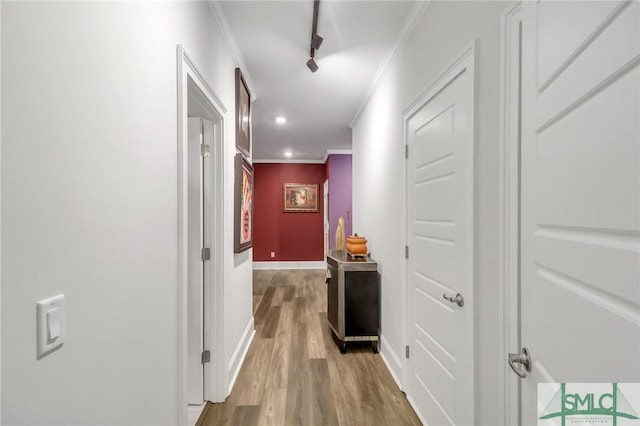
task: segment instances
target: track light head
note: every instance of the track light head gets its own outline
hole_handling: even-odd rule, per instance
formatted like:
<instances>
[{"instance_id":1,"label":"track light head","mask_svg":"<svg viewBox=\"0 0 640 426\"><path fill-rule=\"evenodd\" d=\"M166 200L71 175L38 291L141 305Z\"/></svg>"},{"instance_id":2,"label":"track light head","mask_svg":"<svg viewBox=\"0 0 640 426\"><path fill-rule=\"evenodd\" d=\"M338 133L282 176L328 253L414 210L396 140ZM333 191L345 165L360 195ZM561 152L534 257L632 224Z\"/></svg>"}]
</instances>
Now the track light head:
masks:
<instances>
[{"instance_id":1,"label":"track light head","mask_svg":"<svg viewBox=\"0 0 640 426\"><path fill-rule=\"evenodd\" d=\"M315 58L310 58L307 62L306 64L309 69L310 69L312 73L315 73L319 68L317 64L314 59Z\"/></svg>"},{"instance_id":2,"label":"track light head","mask_svg":"<svg viewBox=\"0 0 640 426\"><path fill-rule=\"evenodd\" d=\"M316 50L319 49L323 41L323 38L316 33L314 33L311 40L311 47Z\"/></svg>"}]
</instances>

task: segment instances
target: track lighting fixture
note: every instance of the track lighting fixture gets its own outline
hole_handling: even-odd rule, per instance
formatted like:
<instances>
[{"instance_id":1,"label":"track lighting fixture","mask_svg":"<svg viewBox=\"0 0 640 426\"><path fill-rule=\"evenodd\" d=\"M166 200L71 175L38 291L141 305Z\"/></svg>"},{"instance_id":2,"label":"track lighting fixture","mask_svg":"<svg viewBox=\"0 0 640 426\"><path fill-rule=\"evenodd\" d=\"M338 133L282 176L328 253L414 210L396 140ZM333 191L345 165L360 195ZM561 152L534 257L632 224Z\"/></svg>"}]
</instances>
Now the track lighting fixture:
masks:
<instances>
[{"instance_id":1,"label":"track lighting fixture","mask_svg":"<svg viewBox=\"0 0 640 426\"><path fill-rule=\"evenodd\" d=\"M318 64L314 61L315 55L315 50L319 49L323 41L323 38L317 34L317 26L318 22L319 6L320 0L314 0L314 7L312 25L311 39L310 46L310 58L306 64L309 69L314 73L319 70Z\"/></svg>"},{"instance_id":2,"label":"track lighting fixture","mask_svg":"<svg viewBox=\"0 0 640 426\"><path fill-rule=\"evenodd\" d=\"M315 73L319 68L313 57L309 59L306 64L307 66L311 71L311 72Z\"/></svg>"},{"instance_id":3,"label":"track lighting fixture","mask_svg":"<svg viewBox=\"0 0 640 426\"><path fill-rule=\"evenodd\" d=\"M319 49L323 41L323 38L316 33L312 35L311 44L311 48L315 49L315 50Z\"/></svg>"}]
</instances>

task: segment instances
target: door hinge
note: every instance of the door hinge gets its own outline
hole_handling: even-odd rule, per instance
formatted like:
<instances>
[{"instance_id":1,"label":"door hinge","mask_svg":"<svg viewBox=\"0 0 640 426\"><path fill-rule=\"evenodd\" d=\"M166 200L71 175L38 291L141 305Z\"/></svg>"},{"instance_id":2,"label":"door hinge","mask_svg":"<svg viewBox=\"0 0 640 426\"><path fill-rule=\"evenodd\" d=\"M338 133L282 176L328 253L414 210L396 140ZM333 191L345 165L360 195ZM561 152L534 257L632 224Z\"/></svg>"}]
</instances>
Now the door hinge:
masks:
<instances>
[{"instance_id":1,"label":"door hinge","mask_svg":"<svg viewBox=\"0 0 640 426\"><path fill-rule=\"evenodd\" d=\"M408 160L409 156L409 149L408 145L409 144L405 145L405 158L407 158Z\"/></svg>"},{"instance_id":2,"label":"door hinge","mask_svg":"<svg viewBox=\"0 0 640 426\"><path fill-rule=\"evenodd\" d=\"M408 259L409 259L409 246L407 246L409 245L405 246L405 258Z\"/></svg>"},{"instance_id":3,"label":"door hinge","mask_svg":"<svg viewBox=\"0 0 640 426\"><path fill-rule=\"evenodd\" d=\"M405 350L405 355L407 359L410 358L410 346L408 345L406 345Z\"/></svg>"},{"instance_id":4,"label":"door hinge","mask_svg":"<svg viewBox=\"0 0 640 426\"><path fill-rule=\"evenodd\" d=\"M201 356L202 364L209 363L211 360L211 354L209 350L204 350Z\"/></svg>"},{"instance_id":5,"label":"door hinge","mask_svg":"<svg viewBox=\"0 0 640 426\"><path fill-rule=\"evenodd\" d=\"M211 252L210 248L202 248L201 251L201 260L204 261L210 260L211 256Z\"/></svg>"},{"instance_id":6,"label":"door hinge","mask_svg":"<svg viewBox=\"0 0 640 426\"><path fill-rule=\"evenodd\" d=\"M207 144L201 144L201 156L205 158L209 157L210 155L210 146Z\"/></svg>"}]
</instances>

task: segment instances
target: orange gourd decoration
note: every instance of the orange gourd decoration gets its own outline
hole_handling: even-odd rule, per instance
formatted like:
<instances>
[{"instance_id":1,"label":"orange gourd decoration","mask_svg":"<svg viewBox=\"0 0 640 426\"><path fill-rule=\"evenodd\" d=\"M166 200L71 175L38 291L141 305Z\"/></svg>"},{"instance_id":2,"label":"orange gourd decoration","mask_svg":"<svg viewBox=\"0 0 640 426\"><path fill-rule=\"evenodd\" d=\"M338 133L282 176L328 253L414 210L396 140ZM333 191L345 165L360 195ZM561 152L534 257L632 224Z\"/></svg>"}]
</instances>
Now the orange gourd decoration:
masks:
<instances>
[{"instance_id":1,"label":"orange gourd decoration","mask_svg":"<svg viewBox=\"0 0 640 426\"><path fill-rule=\"evenodd\" d=\"M367 252L367 239L363 237L359 237L357 233L355 235L347 237L346 247L347 249L347 253L352 256L366 256Z\"/></svg>"}]
</instances>

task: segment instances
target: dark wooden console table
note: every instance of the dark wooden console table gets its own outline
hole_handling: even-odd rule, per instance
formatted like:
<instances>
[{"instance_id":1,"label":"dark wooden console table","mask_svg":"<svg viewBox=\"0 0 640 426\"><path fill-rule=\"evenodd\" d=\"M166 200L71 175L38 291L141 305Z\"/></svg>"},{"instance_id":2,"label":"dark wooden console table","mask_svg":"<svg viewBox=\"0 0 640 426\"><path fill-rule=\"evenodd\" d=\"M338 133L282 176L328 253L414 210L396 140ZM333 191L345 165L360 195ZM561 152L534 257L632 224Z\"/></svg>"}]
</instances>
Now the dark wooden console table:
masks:
<instances>
[{"instance_id":1,"label":"dark wooden console table","mask_svg":"<svg viewBox=\"0 0 640 426\"><path fill-rule=\"evenodd\" d=\"M377 269L377 263L368 257L362 260L356 260L349 258L345 251L331 251L327 256L327 311L328 321L335 336L339 341L341 353L345 354L347 341L371 341L374 352L378 353L380 318L380 281Z\"/></svg>"}]
</instances>

